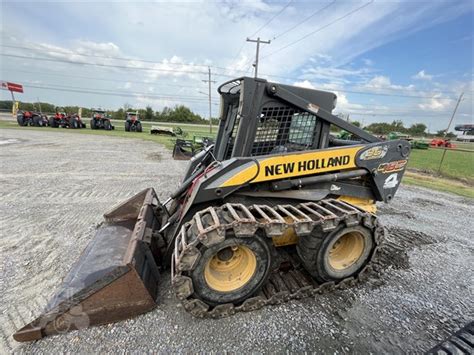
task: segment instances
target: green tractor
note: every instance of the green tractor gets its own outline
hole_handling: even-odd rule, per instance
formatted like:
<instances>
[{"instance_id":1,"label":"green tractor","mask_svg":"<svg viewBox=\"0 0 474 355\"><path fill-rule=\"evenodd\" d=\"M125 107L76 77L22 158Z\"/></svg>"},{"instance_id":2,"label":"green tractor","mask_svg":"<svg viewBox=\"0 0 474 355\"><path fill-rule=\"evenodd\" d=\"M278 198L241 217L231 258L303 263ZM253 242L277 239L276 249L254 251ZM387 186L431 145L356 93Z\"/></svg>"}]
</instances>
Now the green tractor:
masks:
<instances>
[{"instance_id":1,"label":"green tractor","mask_svg":"<svg viewBox=\"0 0 474 355\"><path fill-rule=\"evenodd\" d=\"M407 134L402 133L398 132L390 132L387 136L387 140L398 140L403 139L409 141L412 149L428 149L429 145L429 143L428 143L423 140L415 140L412 138Z\"/></svg>"}]
</instances>

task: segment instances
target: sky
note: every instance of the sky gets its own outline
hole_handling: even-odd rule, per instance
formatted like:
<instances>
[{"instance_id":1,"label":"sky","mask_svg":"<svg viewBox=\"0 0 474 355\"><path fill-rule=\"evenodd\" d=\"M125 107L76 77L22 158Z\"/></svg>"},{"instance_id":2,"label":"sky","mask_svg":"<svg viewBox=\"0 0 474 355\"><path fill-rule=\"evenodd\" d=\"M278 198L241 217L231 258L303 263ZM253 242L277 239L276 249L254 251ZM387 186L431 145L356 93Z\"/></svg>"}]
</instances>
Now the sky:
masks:
<instances>
[{"instance_id":1,"label":"sky","mask_svg":"<svg viewBox=\"0 0 474 355\"><path fill-rule=\"evenodd\" d=\"M182 103L205 117L209 116L208 101L208 66L212 73L212 116L218 116L218 85L235 77L254 75L255 43L246 42L246 37L272 41L260 47L259 76L270 81L331 91L337 93L338 101L335 111L367 125L373 122L389 122L401 119L406 126L419 122L425 123L431 132L446 128L460 93L465 92L453 124L473 123L473 34L474 2L467 0L387 1L383 0L267 1L152 1L15 1L2 0L1 4L0 47L0 79L23 84L26 92L17 95L18 100L51 102L60 106L73 105L114 109L127 105L134 107L151 106L155 111ZM10 99L10 92L1 91L0 100Z\"/></svg>"}]
</instances>

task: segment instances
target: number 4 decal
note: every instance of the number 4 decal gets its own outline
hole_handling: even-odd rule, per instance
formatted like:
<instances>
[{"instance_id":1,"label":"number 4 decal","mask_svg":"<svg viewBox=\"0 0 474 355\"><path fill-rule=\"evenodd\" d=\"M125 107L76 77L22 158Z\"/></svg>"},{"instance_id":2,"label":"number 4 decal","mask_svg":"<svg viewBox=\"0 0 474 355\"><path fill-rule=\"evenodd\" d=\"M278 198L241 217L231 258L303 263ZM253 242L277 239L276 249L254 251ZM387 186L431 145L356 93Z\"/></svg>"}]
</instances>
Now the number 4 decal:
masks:
<instances>
[{"instance_id":1,"label":"number 4 decal","mask_svg":"<svg viewBox=\"0 0 474 355\"><path fill-rule=\"evenodd\" d=\"M393 188L397 186L399 182L398 179L398 174L396 173L392 173L394 174L389 175L385 181L383 187L384 189L388 189Z\"/></svg>"}]
</instances>

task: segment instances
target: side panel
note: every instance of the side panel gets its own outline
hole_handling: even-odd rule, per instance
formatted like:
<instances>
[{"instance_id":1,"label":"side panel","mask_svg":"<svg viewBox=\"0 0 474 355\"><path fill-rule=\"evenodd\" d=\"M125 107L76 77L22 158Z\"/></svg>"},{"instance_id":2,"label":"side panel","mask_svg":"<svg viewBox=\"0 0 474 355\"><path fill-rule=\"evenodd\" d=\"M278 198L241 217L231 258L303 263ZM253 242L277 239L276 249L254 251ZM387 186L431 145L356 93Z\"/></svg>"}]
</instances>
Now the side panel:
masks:
<instances>
[{"instance_id":1,"label":"side panel","mask_svg":"<svg viewBox=\"0 0 474 355\"><path fill-rule=\"evenodd\" d=\"M233 172L231 176L220 184L220 187L226 187L240 185L247 182L254 183L286 178L291 178L332 171L349 169L356 167L355 156L365 146L355 146L353 147L329 149L325 150L311 151L295 154L259 157L254 160L259 163L251 162L249 166L238 172Z\"/></svg>"},{"instance_id":2,"label":"side panel","mask_svg":"<svg viewBox=\"0 0 474 355\"><path fill-rule=\"evenodd\" d=\"M389 202L394 195L399 186L408 161L410 146L408 142L402 140L324 149L289 154L265 156L250 158L235 158L221 163L219 167L200 177L195 183L192 190L188 193L186 210L193 204L222 199L231 194L243 189L260 192L274 193L266 183L279 180L297 180L303 177L328 173L336 173L361 168L366 169L368 173L364 179L365 184L360 186L361 180L354 180L360 184L356 186L371 190L375 200ZM331 189L328 193L342 194L348 189L341 189L345 182L336 178L336 182L330 184ZM308 188L316 189L318 184L311 187L303 186L301 192ZM287 190L288 193L299 190Z\"/></svg>"}]
</instances>

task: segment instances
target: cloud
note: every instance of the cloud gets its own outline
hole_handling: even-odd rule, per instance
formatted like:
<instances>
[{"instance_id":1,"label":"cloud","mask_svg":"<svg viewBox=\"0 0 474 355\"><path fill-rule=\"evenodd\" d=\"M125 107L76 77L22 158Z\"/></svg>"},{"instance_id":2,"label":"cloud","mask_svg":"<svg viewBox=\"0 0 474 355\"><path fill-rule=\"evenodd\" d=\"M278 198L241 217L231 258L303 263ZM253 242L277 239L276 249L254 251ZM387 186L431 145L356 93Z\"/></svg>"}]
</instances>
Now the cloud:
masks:
<instances>
[{"instance_id":1,"label":"cloud","mask_svg":"<svg viewBox=\"0 0 474 355\"><path fill-rule=\"evenodd\" d=\"M397 90L403 92L413 92L416 87L412 84L406 86L393 84L388 76L376 75L361 87L363 88L378 92L382 92L385 90Z\"/></svg>"},{"instance_id":2,"label":"cloud","mask_svg":"<svg viewBox=\"0 0 474 355\"><path fill-rule=\"evenodd\" d=\"M374 65L374 61L370 59L366 58L364 58L363 60L362 58L363 63L367 66L372 66Z\"/></svg>"},{"instance_id":3,"label":"cloud","mask_svg":"<svg viewBox=\"0 0 474 355\"><path fill-rule=\"evenodd\" d=\"M425 111L443 111L447 109L451 104L451 101L448 100L440 94L437 94L431 98L426 100L425 99L423 103L418 104L419 108Z\"/></svg>"},{"instance_id":4,"label":"cloud","mask_svg":"<svg viewBox=\"0 0 474 355\"><path fill-rule=\"evenodd\" d=\"M416 75L412 76L413 79L420 80L425 80L429 81L433 79L433 75L430 75L425 72L425 70L420 70Z\"/></svg>"},{"instance_id":5,"label":"cloud","mask_svg":"<svg viewBox=\"0 0 474 355\"><path fill-rule=\"evenodd\" d=\"M298 81L293 83L294 87L295 86L311 89L326 89L331 91L335 93L337 97L337 106L335 110L339 112L344 111L360 109L366 108L362 105L349 102L347 96L343 93L336 90L332 90L326 85L322 85L322 87L316 88L311 82L307 80L302 81Z\"/></svg>"},{"instance_id":6,"label":"cloud","mask_svg":"<svg viewBox=\"0 0 474 355\"><path fill-rule=\"evenodd\" d=\"M293 83L294 86L303 87L301 88L315 89L315 88L308 80L304 80L302 81L298 81Z\"/></svg>"}]
</instances>

